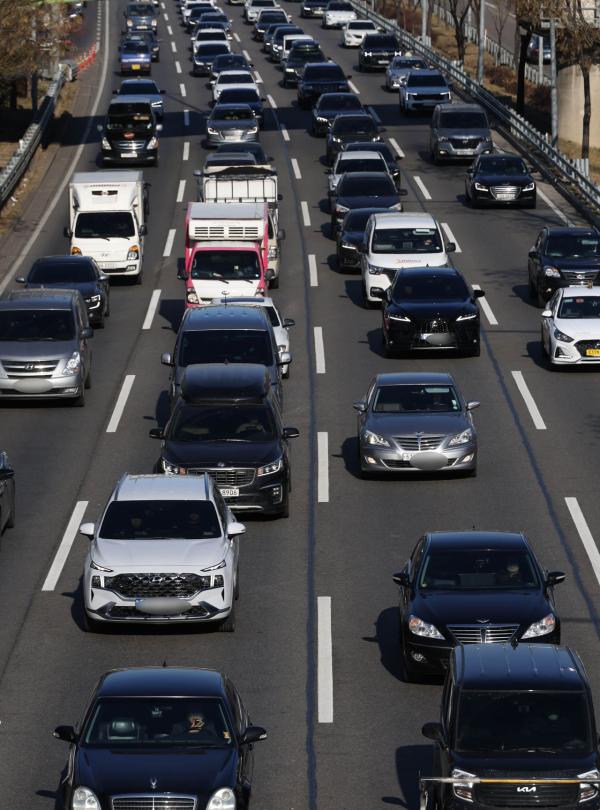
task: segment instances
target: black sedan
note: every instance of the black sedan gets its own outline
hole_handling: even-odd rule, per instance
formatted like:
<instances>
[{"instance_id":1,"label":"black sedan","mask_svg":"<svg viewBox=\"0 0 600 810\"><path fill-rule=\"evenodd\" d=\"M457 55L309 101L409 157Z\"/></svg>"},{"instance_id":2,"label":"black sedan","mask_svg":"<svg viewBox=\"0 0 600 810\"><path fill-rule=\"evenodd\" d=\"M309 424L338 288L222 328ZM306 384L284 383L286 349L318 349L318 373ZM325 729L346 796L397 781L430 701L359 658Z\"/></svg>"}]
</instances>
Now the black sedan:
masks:
<instances>
[{"instance_id":1,"label":"black sedan","mask_svg":"<svg viewBox=\"0 0 600 810\"><path fill-rule=\"evenodd\" d=\"M351 76L346 76L340 66L332 62L311 62L306 64L298 77L297 93L298 103L302 109L308 109L316 102L323 93L334 93L349 92L348 80Z\"/></svg>"},{"instance_id":2,"label":"black sedan","mask_svg":"<svg viewBox=\"0 0 600 810\"><path fill-rule=\"evenodd\" d=\"M370 141L352 141L354 142L342 143L342 151L378 151L384 157L389 172L396 182L400 184L401 178L401 173L399 165L390 148L385 142L381 141L372 142Z\"/></svg>"},{"instance_id":3,"label":"black sedan","mask_svg":"<svg viewBox=\"0 0 600 810\"><path fill-rule=\"evenodd\" d=\"M597 229L588 227L551 227L545 226L539 234L528 256L528 277L530 298L543 308L557 288L564 287L596 285L600 284L600 234Z\"/></svg>"},{"instance_id":4,"label":"black sedan","mask_svg":"<svg viewBox=\"0 0 600 810\"><path fill-rule=\"evenodd\" d=\"M319 44L314 41L300 40L293 44L287 57L282 65L283 73L282 86L286 87L297 85L298 77L306 63L311 62L321 62L327 60Z\"/></svg>"},{"instance_id":5,"label":"black sedan","mask_svg":"<svg viewBox=\"0 0 600 810\"><path fill-rule=\"evenodd\" d=\"M205 75L209 76L212 72L213 66L218 57L230 54L228 43L220 42L202 42L194 52L192 72L194 76Z\"/></svg>"},{"instance_id":6,"label":"black sedan","mask_svg":"<svg viewBox=\"0 0 600 810\"><path fill-rule=\"evenodd\" d=\"M235 54L228 52L223 52L214 59L211 69L211 76L213 80L218 76L220 72L227 70L249 70L253 67L253 63L249 62L243 54Z\"/></svg>"},{"instance_id":7,"label":"black sedan","mask_svg":"<svg viewBox=\"0 0 600 810\"><path fill-rule=\"evenodd\" d=\"M165 666L116 670L105 673L99 680L79 726L58 726L53 736L71 744L67 776L61 782L62 804L65 808L176 807L184 808L235 807L244 810L249 806L253 768L253 745L267 736L265 729L251 724L248 713L237 690L228 677L214 670Z\"/></svg>"},{"instance_id":8,"label":"black sedan","mask_svg":"<svg viewBox=\"0 0 600 810\"><path fill-rule=\"evenodd\" d=\"M39 258L33 264L29 273L26 277L17 277L15 281L25 285L27 289L53 288L79 290L83 296L91 326L103 328L105 316L110 315L109 276L101 271L93 258L87 256L69 255L60 255Z\"/></svg>"},{"instance_id":9,"label":"black sedan","mask_svg":"<svg viewBox=\"0 0 600 810\"><path fill-rule=\"evenodd\" d=\"M381 141L380 129L371 116L365 112L360 114L348 114L338 115L333 121L327 132L326 149L326 159L329 165L332 164L338 152L343 150L345 145L352 142L361 141L376 143Z\"/></svg>"},{"instance_id":10,"label":"black sedan","mask_svg":"<svg viewBox=\"0 0 600 810\"><path fill-rule=\"evenodd\" d=\"M337 261L339 269L352 269L360 267L360 254L359 249L364 239L365 230L369 217L375 213L381 213L388 209L378 207L368 207L351 210L345 216L337 235Z\"/></svg>"},{"instance_id":11,"label":"black sedan","mask_svg":"<svg viewBox=\"0 0 600 810\"><path fill-rule=\"evenodd\" d=\"M331 218L331 235L335 238L339 226L346 215L350 210L372 207L401 210L400 194L393 180L387 172L348 172L342 176L338 184L335 205Z\"/></svg>"},{"instance_id":12,"label":"black sedan","mask_svg":"<svg viewBox=\"0 0 600 810\"><path fill-rule=\"evenodd\" d=\"M465 179L465 195L473 208L486 205L517 205L523 207L536 208L536 186L523 159L517 156L492 154L479 156L467 171Z\"/></svg>"},{"instance_id":13,"label":"black sedan","mask_svg":"<svg viewBox=\"0 0 600 810\"><path fill-rule=\"evenodd\" d=\"M264 113L263 103L264 99L260 97L257 91L254 87L243 88L244 87L228 88L221 91L218 104L243 105L250 107L260 125L262 126Z\"/></svg>"},{"instance_id":14,"label":"black sedan","mask_svg":"<svg viewBox=\"0 0 600 810\"><path fill-rule=\"evenodd\" d=\"M422 267L397 270L382 313L382 329L384 353L388 356L420 349L456 350L467 356L480 356L480 314L475 299L484 295L482 290L470 290L460 272L455 267ZM395 249L391 243L390 252Z\"/></svg>"},{"instance_id":15,"label":"black sedan","mask_svg":"<svg viewBox=\"0 0 600 810\"><path fill-rule=\"evenodd\" d=\"M394 580L400 587L400 638L404 673L407 680L418 680L425 675L443 673L453 647L459 644L523 642L560 643L560 622L555 609L553 587L565 579L563 572L546 572L536 558L525 537L521 533L467 531L463 532L432 532L420 539L402 571L394 576Z\"/></svg>"},{"instance_id":16,"label":"black sedan","mask_svg":"<svg viewBox=\"0 0 600 810\"><path fill-rule=\"evenodd\" d=\"M312 121L311 130L313 135L320 136L325 135L333 121L338 115L355 113L361 113L366 114L364 109L360 101L357 96L350 92L344 93L326 93L321 96L312 111Z\"/></svg>"},{"instance_id":17,"label":"black sedan","mask_svg":"<svg viewBox=\"0 0 600 810\"><path fill-rule=\"evenodd\" d=\"M14 471L8 459L6 451L0 451L0 536L6 528L13 528L15 521L15 486Z\"/></svg>"}]
</instances>

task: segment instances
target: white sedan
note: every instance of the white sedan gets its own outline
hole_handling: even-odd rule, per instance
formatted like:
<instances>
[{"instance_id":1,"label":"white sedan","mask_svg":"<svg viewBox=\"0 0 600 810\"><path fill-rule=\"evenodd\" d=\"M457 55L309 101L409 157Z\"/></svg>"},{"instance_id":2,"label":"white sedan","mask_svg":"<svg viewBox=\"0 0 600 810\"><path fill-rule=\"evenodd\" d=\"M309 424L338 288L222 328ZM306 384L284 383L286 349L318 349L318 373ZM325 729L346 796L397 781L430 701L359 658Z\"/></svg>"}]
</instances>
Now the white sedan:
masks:
<instances>
[{"instance_id":1,"label":"white sedan","mask_svg":"<svg viewBox=\"0 0 600 810\"><path fill-rule=\"evenodd\" d=\"M254 89L258 92L258 88L253 74L247 70L228 70L220 72L212 87L213 97L214 102L217 103L221 94L225 89Z\"/></svg>"},{"instance_id":2,"label":"white sedan","mask_svg":"<svg viewBox=\"0 0 600 810\"><path fill-rule=\"evenodd\" d=\"M544 351L553 365L567 365L600 363L600 287L583 288L579 287L568 287L557 290L542 313L541 338Z\"/></svg>"},{"instance_id":3,"label":"white sedan","mask_svg":"<svg viewBox=\"0 0 600 810\"><path fill-rule=\"evenodd\" d=\"M322 28L342 27L349 22L357 19L356 12L350 3L345 0L330 0L325 9L322 21Z\"/></svg>"},{"instance_id":4,"label":"white sedan","mask_svg":"<svg viewBox=\"0 0 600 810\"><path fill-rule=\"evenodd\" d=\"M379 33L380 29L371 20L354 20L345 24L342 29L342 33L341 42L344 47L360 47L364 39L367 34Z\"/></svg>"}]
</instances>

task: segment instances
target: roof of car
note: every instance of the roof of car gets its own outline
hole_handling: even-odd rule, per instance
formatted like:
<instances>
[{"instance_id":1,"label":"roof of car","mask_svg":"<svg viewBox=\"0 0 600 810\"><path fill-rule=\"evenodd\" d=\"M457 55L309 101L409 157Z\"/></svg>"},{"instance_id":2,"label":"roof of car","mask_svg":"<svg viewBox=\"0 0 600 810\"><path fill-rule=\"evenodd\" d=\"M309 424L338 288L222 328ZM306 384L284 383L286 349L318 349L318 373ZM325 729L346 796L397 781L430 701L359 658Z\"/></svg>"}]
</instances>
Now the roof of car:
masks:
<instances>
[{"instance_id":1,"label":"roof of car","mask_svg":"<svg viewBox=\"0 0 600 810\"><path fill-rule=\"evenodd\" d=\"M596 228L587 226L578 226L564 227L557 226L553 227L547 227L546 229L549 235L587 235L597 237L600 235L598 230Z\"/></svg>"},{"instance_id":2,"label":"roof of car","mask_svg":"<svg viewBox=\"0 0 600 810\"><path fill-rule=\"evenodd\" d=\"M589 287L573 286L560 288L559 291L563 296L588 297L598 297L600 294L600 287L598 286Z\"/></svg>"},{"instance_id":3,"label":"roof of car","mask_svg":"<svg viewBox=\"0 0 600 810\"><path fill-rule=\"evenodd\" d=\"M436 222L432 215L427 213L409 212L384 212L379 214L375 214L375 227L380 228L420 227L434 227Z\"/></svg>"},{"instance_id":4,"label":"roof of car","mask_svg":"<svg viewBox=\"0 0 600 810\"><path fill-rule=\"evenodd\" d=\"M269 372L264 365L248 363L209 363L189 365L185 370L181 388L182 398L189 404L200 404L208 401L253 402L261 402L268 393L271 387Z\"/></svg>"},{"instance_id":5,"label":"roof of car","mask_svg":"<svg viewBox=\"0 0 600 810\"><path fill-rule=\"evenodd\" d=\"M224 697L224 676L215 670L187 667L142 667L107 671L100 680L97 693L101 697L176 697L195 696Z\"/></svg>"},{"instance_id":6,"label":"roof of car","mask_svg":"<svg viewBox=\"0 0 600 810\"><path fill-rule=\"evenodd\" d=\"M93 257L82 255L72 255L66 254L64 255L59 255L43 256L35 259L34 264L38 265L42 264L46 266L52 266L57 265L62 266L67 263L76 265L79 264L84 265L95 264Z\"/></svg>"},{"instance_id":7,"label":"roof of car","mask_svg":"<svg viewBox=\"0 0 600 810\"><path fill-rule=\"evenodd\" d=\"M352 151L343 151L339 153L339 161L363 159L374 159L380 161L385 161L382 155L379 151L373 150L354 150Z\"/></svg>"},{"instance_id":8,"label":"roof of car","mask_svg":"<svg viewBox=\"0 0 600 810\"><path fill-rule=\"evenodd\" d=\"M123 501L162 500L195 500L202 501L210 499L210 489L207 489L203 476L173 476L161 474L149 474L133 475L125 473L121 478L117 485L115 493L115 500Z\"/></svg>"},{"instance_id":9,"label":"roof of car","mask_svg":"<svg viewBox=\"0 0 600 810\"><path fill-rule=\"evenodd\" d=\"M484 531L471 530L467 531L441 531L431 532L427 534L431 547L440 548L450 547L455 548L486 548L490 547L506 549L519 549L527 545L523 536L520 532L497 531ZM447 382L454 382L449 375L434 375L432 376L448 377ZM442 382L441 378L438 382Z\"/></svg>"},{"instance_id":10,"label":"roof of car","mask_svg":"<svg viewBox=\"0 0 600 810\"><path fill-rule=\"evenodd\" d=\"M387 373L381 373L376 376L376 384L379 386L385 386L411 384L438 385L453 385L454 381L452 377L449 373L439 372L389 372Z\"/></svg>"},{"instance_id":11,"label":"roof of car","mask_svg":"<svg viewBox=\"0 0 600 810\"><path fill-rule=\"evenodd\" d=\"M179 329L187 331L208 329L212 330L219 329L227 330L232 329L261 330L268 329L268 323L264 314L255 307L248 307L237 304L233 306L226 304L212 304L207 306L188 309Z\"/></svg>"},{"instance_id":12,"label":"roof of car","mask_svg":"<svg viewBox=\"0 0 600 810\"><path fill-rule=\"evenodd\" d=\"M62 309L70 309L74 298L82 294L76 290L69 290L41 289L9 290L0 300L0 307L7 309L29 309L37 307L43 308Z\"/></svg>"},{"instance_id":13,"label":"roof of car","mask_svg":"<svg viewBox=\"0 0 600 810\"><path fill-rule=\"evenodd\" d=\"M461 102L459 103L455 103L449 104L439 105L441 109L445 112L447 111L452 112L480 112L485 114L485 111L481 105L474 103L465 103Z\"/></svg>"},{"instance_id":14,"label":"roof of car","mask_svg":"<svg viewBox=\"0 0 600 810\"><path fill-rule=\"evenodd\" d=\"M456 681L465 689L490 690L511 690L528 691L533 690L580 691L584 690L585 678L582 665L577 655L569 647L537 643L533 644L479 644L459 645L452 652Z\"/></svg>"}]
</instances>

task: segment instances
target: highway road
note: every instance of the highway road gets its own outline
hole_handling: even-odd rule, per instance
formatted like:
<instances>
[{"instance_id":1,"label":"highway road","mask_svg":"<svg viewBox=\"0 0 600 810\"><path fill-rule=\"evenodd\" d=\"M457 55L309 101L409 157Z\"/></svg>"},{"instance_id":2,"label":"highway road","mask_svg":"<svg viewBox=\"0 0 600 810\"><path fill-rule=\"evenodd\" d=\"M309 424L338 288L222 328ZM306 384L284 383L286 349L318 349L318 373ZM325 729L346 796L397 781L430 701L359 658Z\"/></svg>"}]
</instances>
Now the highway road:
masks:
<instances>
[{"instance_id":1,"label":"highway road","mask_svg":"<svg viewBox=\"0 0 600 810\"><path fill-rule=\"evenodd\" d=\"M469 209L462 198L464 166L433 166L428 157L428 119L399 116L396 98L382 89L382 75L356 72L356 52L340 48L339 32L322 30L314 20L301 23L350 74L362 101L382 120L388 141L401 151L406 210L433 212L460 247L453 260L470 282L486 290L481 358L383 358L379 312L362 309L359 276L338 272L329 233L323 141L306 133L311 114L297 108L295 91L280 87L281 74L267 61L242 20L240 7L228 7L237 37L233 48L249 51L271 107L261 141L278 168L283 196L281 225L286 229L280 289L273 293L285 316L297 319L292 336L293 365L286 386L286 423L302 431L293 448L293 488L289 520L250 520L242 542L241 589L236 633L222 634L194 629L121 630L97 637L81 629L81 575L87 540L72 531L83 517L94 521L121 473L151 471L159 449L147 432L167 417L167 371L160 363L160 353L171 350L183 306L183 285L175 276L183 254L184 204L195 197L193 170L203 164L202 128L210 94L203 79L191 77L187 36L181 27L174 0L165 0L160 27L163 54L151 73L168 93L159 167L144 170L153 187L143 286L112 285L112 317L94 336L93 384L83 410L39 403L2 405L0 439L18 473L18 523L0 540L0 732L3 741L0 774L5 807L15 810L51 809L68 749L50 735L55 725L77 721L98 675L107 668L159 664L208 666L228 671L245 699L254 721L269 728L269 740L257 746L253 806L265 810L368 810L389 806L417 808L417 773L430 767L430 748L420 734L421 724L437 718L440 684L412 685L401 682L397 637L397 590L392 580L423 531L441 529L524 530L545 567L568 573L557 594L564 641L582 653L596 696L600 688L598 594L600 571L594 537L600 537L597 461L600 450L597 371L590 368L551 372L542 360L539 341L540 313L527 299L526 254L541 226L577 217L542 184L546 197L535 211ZM475 414L480 446L479 475L474 479L418 477L363 481L357 476L354 401L361 397L375 372L405 369L451 371L467 398L482 401ZM116 48L122 21L122 0L101 0L103 45L98 66L101 113L121 81L116 69ZM66 195L51 213L25 261L69 249L62 232L67 220ZM94 127L76 168L91 171L98 165L99 138ZM125 380L134 377L123 409L114 410ZM161 293L156 313L148 308L157 289ZM315 329L321 329L323 351L315 349ZM286 1L286 8L296 17L300 5ZM94 19L97 0L91 0L86 13Z\"/></svg>"}]
</instances>

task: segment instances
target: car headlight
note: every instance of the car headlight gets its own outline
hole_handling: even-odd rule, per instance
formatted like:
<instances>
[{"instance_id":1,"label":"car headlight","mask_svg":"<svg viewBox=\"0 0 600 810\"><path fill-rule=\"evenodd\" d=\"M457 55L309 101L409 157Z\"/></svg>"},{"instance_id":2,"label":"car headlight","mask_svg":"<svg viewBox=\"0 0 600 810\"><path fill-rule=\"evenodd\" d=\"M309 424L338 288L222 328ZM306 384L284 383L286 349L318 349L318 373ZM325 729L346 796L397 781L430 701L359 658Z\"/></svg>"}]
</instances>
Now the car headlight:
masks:
<instances>
[{"instance_id":1,"label":"car headlight","mask_svg":"<svg viewBox=\"0 0 600 810\"><path fill-rule=\"evenodd\" d=\"M552 278L560 278L561 274L558 268L549 265L545 267L544 272L545 276Z\"/></svg>"},{"instance_id":2,"label":"car headlight","mask_svg":"<svg viewBox=\"0 0 600 810\"><path fill-rule=\"evenodd\" d=\"M533 191L535 188L535 184L536 183L532 182L527 185L523 187L522 191L524 192Z\"/></svg>"},{"instance_id":3,"label":"car headlight","mask_svg":"<svg viewBox=\"0 0 600 810\"><path fill-rule=\"evenodd\" d=\"M270 246L268 250L268 258L271 259L277 258L278 254L278 248L275 246Z\"/></svg>"},{"instance_id":4,"label":"car headlight","mask_svg":"<svg viewBox=\"0 0 600 810\"><path fill-rule=\"evenodd\" d=\"M148 143L147 148L150 149L154 149L158 148L158 139L154 136L153 136Z\"/></svg>"},{"instance_id":5,"label":"car headlight","mask_svg":"<svg viewBox=\"0 0 600 810\"><path fill-rule=\"evenodd\" d=\"M282 457L273 462L258 468L257 472L257 476L262 476L276 473L281 469L282 465Z\"/></svg>"},{"instance_id":6,"label":"car headlight","mask_svg":"<svg viewBox=\"0 0 600 810\"><path fill-rule=\"evenodd\" d=\"M376 446L386 447L390 447L389 441L384 437L368 430L365 430L363 434L363 442L369 445Z\"/></svg>"},{"instance_id":7,"label":"car headlight","mask_svg":"<svg viewBox=\"0 0 600 810\"><path fill-rule=\"evenodd\" d=\"M466 781L453 783L453 791L456 797L464 801L471 802L473 801L473 782L468 780L472 780L476 778L474 774L458 769L453 769L451 773L452 778L463 779Z\"/></svg>"},{"instance_id":8,"label":"car headlight","mask_svg":"<svg viewBox=\"0 0 600 810\"><path fill-rule=\"evenodd\" d=\"M70 250L70 254L73 255L82 255L82 252L80 248L76 246L72 246Z\"/></svg>"},{"instance_id":9,"label":"car headlight","mask_svg":"<svg viewBox=\"0 0 600 810\"><path fill-rule=\"evenodd\" d=\"M256 126L249 129L248 130L248 134L255 134L258 130L258 126L257 128Z\"/></svg>"},{"instance_id":10,"label":"car headlight","mask_svg":"<svg viewBox=\"0 0 600 810\"><path fill-rule=\"evenodd\" d=\"M405 85L407 81L408 76L407 75L403 75L397 78L400 85Z\"/></svg>"},{"instance_id":11,"label":"car headlight","mask_svg":"<svg viewBox=\"0 0 600 810\"><path fill-rule=\"evenodd\" d=\"M397 202L391 206L390 205L388 210L392 210L401 211L403 210L403 206L401 202Z\"/></svg>"},{"instance_id":12,"label":"car headlight","mask_svg":"<svg viewBox=\"0 0 600 810\"><path fill-rule=\"evenodd\" d=\"M101 810L99 801L93 791L86 787L80 786L74 790L71 804L72 810Z\"/></svg>"},{"instance_id":13,"label":"car headlight","mask_svg":"<svg viewBox=\"0 0 600 810\"><path fill-rule=\"evenodd\" d=\"M323 117L317 116L316 118L317 122L322 123L328 123L328 119Z\"/></svg>"},{"instance_id":14,"label":"car headlight","mask_svg":"<svg viewBox=\"0 0 600 810\"><path fill-rule=\"evenodd\" d=\"M106 137L102 137L101 144L101 148L104 149L109 150L112 148L110 143Z\"/></svg>"},{"instance_id":15,"label":"car headlight","mask_svg":"<svg viewBox=\"0 0 600 810\"><path fill-rule=\"evenodd\" d=\"M441 136L439 137L438 138L438 143L447 143L449 140L449 138L445 136Z\"/></svg>"},{"instance_id":16,"label":"car headlight","mask_svg":"<svg viewBox=\"0 0 600 810\"><path fill-rule=\"evenodd\" d=\"M90 296L89 299L87 299L89 303L97 303L101 301L101 295L99 294L98 294Z\"/></svg>"},{"instance_id":17,"label":"car headlight","mask_svg":"<svg viewBox=\"0 0 600 810\"><path fill-rule=\"evenodd\" d=\"M139 257L139 250L138 246L134 245L129 247L127 255L127 261L133 261L138 259Z\"/></svg>"},{"instance_id":18,"label":"car headlight","mask_svg":"<svg viewBox=\"0 0 600 810\"><path fill-rule=\"evenodd\" d=\"M411 320L408 316L400 314L390 314L389 316L390 320L401 322L406 322L410 324Z\"/></svg>"},{"instance_id":19,"label":"car headlight","mask_svg":"<svg viewBox=\"0 0 600 810\"><path fill-rule=\"evenodd\" d=\"M559 329L555 328L553 333L555 338L556 339L562 342L571 343L575 339L571 337L560 331Z\"/></svg>"},{"instance_id":20,"label":"car headlight","mask_svg":"<svg viewBox=\"0 0 600 810\"><path fill-rule=\"evenodd\" d=\"M415 635L430 638L444 640L442 635L433 624L428 623L416 616L411 614L409 617L408 626L410 631Z\"/></svg>"},{"instance_id":21,"label":"car headlight","mask_svg":"<svg viewBox=\"0 0 600 810\"><path fill-rule=\"evenodd\" d=\"M172 463L163 458L161 461L161 465L165 474L170 475L175 475L179 474L180 469L178 465Z\"/></svg>"},{"instance_id":22,"label":"car headlight","mask_svg":"<svg viewBox=\"0 0 600 810\"><path fill-rule=\"evenodd\" d=\"M468 443L473 440L473 431L470 427L460 433L453 436L448 443L449 448L450 447Z\"/></svg>"},{"instance_id":23,"label":"car headlight","mask_svg":"<svg viewBox=\"0 0 600 810\"><path fill-rule=\"evenodd\" d=\"M339 213L345 213L349 211L349 207L336 203L336 212Z\"/></svg>"},{"instance_id":24,"label":"car headlight","mask_svg":"<svg viewBox=\"0 0 600 810\"><path fill-rule=\"evenodd\" d=\"M474 185L475 189L479 191L488 192L489 190L490 189L486 186L475 181Z\"/></svg>"},{"instance_id":25,"label":"car headlight","mask_svg":"<svg viewBox=\"0 0 600 810\"><path fill-rule=\"evenodd\" d=\"M228 788L222 788L214 792L206 806L206 810L236 810L236 801L234 792Z\"/></svg>"},{"instance_id":26,"label":"car headlight","mask_svg":"<svg viewBox=\"0 0 600 810\"><path fill-rule=\"evenodd\" d=\"M212 566L207 567L202 569L202 573L209 572L219 570L226 567L226 560L223 560L218 563Z\"/></svg>"},{"instance_id":27,"label":"car headlight","mask_svg":"<svg viewBox=\"0 0 600 810\"><path fill-rule=\"evenodd\" d=\"M186 294L186 299L189 304L199 304L199 299L197 293L193 290L188 290Z\"/></svg>"},{"instance_id":28,"label":"car headlight","mask_svg":"<svg viewBox=\"0 0 600 810\"><path fill-rule=\"evenodd\" d=\"M386 268L369 264L368 266L368 270L369 274L375 275L384 274L386 273Z\"/></svg>"},{"instance_id":29,"label":"car headlight","mask_svg":"<svg viewBox=\"0 0 600 810\"><path fill-rule=\"evenodd\" d=\"M132 27L133 25L133 21L128 19L126 23L127 27Z\"/></svg>"},{"instance_id":30,"label":"car headlight","mask_svg":"<svg viewBox=\"0 0 600 810\"><path fill-rule=\"evenodd\" d=\"M598 794L598 784L580 783L579 788L580 791L579 802L584 802L596 797ZM600 777L600 772L597 770L592 770L578 775L578 778L599 779Z\"/></svg>"},{"instance_id":31,"label":"car headlight","mask_svg":"<svg viewBox=\"0 0 600 810\"><path fill-rule=\"evenodd\" d=\"M207 133L210 135L216 135L218 134L218 130L215 129L210 127L207 127Z\"/></svg>"},{"instance_id":32,"label":"car headlight","mask_svg":"<svg viewBox=\"0 0 600 810\"><path fill-rule=\"evenodd\" d=\"M457 317L456 320L458 322L460 321L473 320L477 318L477 313L466 313L468 314L463 314Z\"/></svg>"},{"instance_id":33,"label":"car headlight","mask_svg":"<svg viewBox=\"0 0 600 810\"><path fill-rule=\"evenodd\" d=\"M79 352L73 352L71 356L67 362L62 372L63 376L71 376L77 374L81 371L81 357Z\"/></svg>"},{"instance_id":34,"label":"car headlight","mask_svg":"<svg viewBox=\"0 0 600 810\"><path fill-rule=\"evenodd\" d=\"M99 571L106 573L112 573L113 571L114 570L100 565L93 561L95 560L90 560L90 568Z\"/></svg>"},{"instance_id":35,"label":"car headlight","mask_svg":"<svg viewBox=\"0 0 600 810\"><path fill-rule=\"evenodd\" d=\"M523 639L539 637L550 633L554 631L556 624L556 620L553 614L550 613L539 621L532 623L522 636Z\"/></svg>"},{"instance_id":36,"label":"car headlight","mask_svg":"<svg viewBox=\"0 0 600 810\"><path fill-rule=\"evenodd\" d=\"M447 99L450 100L451 96L450 92L446 92L441 94L442 95Z\"/></svg>"},{"instance_id":37,"label":"car headlight","mask_svg":"<svg viewBox=\"0 0 600 810\"><path fill-rule=\"evenodd\" d=\"M373 55L372 52L366 51L364 51L363 54L363 56L367 57L371 57Z\"/></svg>"}]
</instances>

